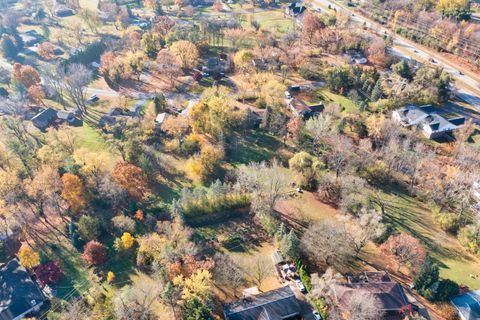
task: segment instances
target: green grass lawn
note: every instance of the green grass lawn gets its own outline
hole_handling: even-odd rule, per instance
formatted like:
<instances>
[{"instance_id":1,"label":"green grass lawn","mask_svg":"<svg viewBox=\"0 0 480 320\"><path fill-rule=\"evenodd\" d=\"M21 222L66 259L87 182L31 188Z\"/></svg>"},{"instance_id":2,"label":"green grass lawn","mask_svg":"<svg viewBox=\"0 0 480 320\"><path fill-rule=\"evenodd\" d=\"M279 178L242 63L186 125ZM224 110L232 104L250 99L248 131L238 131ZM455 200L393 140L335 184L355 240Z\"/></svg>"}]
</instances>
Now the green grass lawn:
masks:
<instances>
[{"instance_id":1,"label":"green grass lawn","mask_svg":"<svg viewBox=\"0 0 480 320\"><path fill-rule=\"evenodd\" d=\"M261 28L272 31L277 31L283 33L294 30L295 27L293 19L285 18L283 10L279 9L280 10L272 10L260 12L257 12L251 15L252 19L253 19L259 23ZM242 21L242 25L246 28L250 27L249 21L248 17Z\"/></svg>"},{"instance_id":2,"label":"green grass lawn","mask_svg":"<svg viewBox=\"0 0 480 320\"><path fill-rule=\"evenodd\" d=\"M466 252L454 236L446 233L437 225L434 223L430 209L424 204L416 199L407 195L403 189L395 188L384 189L383 196L387 202L386 211L386 219L390 223L397 229L410 234L421 241L422 244L432 257L439 262L441 276L467 285L472 289L480 289L480 280L470 278L470 274L478 274L480 269L480 260Z\"/></svg>"},{"instance_id":3,"label":"green grass lawn","mask_svg":"<svg viewBox=\"0 0 480 320\"><path fill-rule=\"evenodd\" d=\"M252 130L246 135L238 137L237 142L228 155L228 160L234 167L243 164L247 164L251 162L256 162L267 161L277 156L278 157L277 151L282 145L282 144L277 137L261 131Z\"/></svg>"},{"instance_id":4,"label":"green grass lawn","mask_svg":"<svg viewBox=\"0 0 480 320\"><path fill-rule=\"evenodd\" d=\"M318 90L317 91L317 95L318 94L324 98L324 101L328 102L328 101L337 103L343 107L344 108L344 112L351 112L359 109L358 108L357 105L350 99L344 96L333 93L330 91L326 89L320 89Z\"/></svg>"}]
</instances>

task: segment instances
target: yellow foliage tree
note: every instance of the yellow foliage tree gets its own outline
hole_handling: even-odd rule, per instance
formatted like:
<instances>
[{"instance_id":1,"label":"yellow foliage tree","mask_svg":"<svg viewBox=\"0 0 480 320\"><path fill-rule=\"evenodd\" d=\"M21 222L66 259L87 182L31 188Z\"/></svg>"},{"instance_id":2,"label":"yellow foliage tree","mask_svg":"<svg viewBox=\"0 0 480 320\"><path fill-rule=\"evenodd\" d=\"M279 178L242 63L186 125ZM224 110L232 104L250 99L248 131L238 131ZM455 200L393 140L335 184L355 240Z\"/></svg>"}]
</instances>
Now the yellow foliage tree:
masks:
<instances>
[{"instance_id":1,"label":"yellow foliage tree","mask_svg":"<svg viewBox=\"0 0 480 320\"><path fill-rule=\"evenodd\" d=\"M106 278L107 283L111 283L115 278L115 274L111 271L109 271L107 275L107 280Z\"/></svg>"},{"instance_id":2,"label":"yellow foliage tree","mask_svg":"<svg viewBox=\"0 0 480 320\"><path fill-rule=\"evenodd\" d=\"M125 249L128 249L132 247L135 241L135 239L130 233L126 232L125 231L121 237L122 242Z\"/></svg>"},{"instance_id":3,"label":"yellow foliage tree","mask_svg":"<svg viewBox=\"0 0 480 320\"><path fill-rule=\"evenodd\" d=\"M62 196L67 203L69 207L73 212L77 213L84 209L86 205L86 200L84 187L82 182L78 176L68 173L66 173L62 176L63 188Z\"/></svg>"},{"instance_id":4,"label":"yellow foliage tree","mask_svg":"<svg viewBox=\"0 0 480 320\"><path fill-rule=\"evenodd\" d=\"M199 55L197 47L192 43L188 41L184 40L180 40L175 42L171 45L170 50L177 60L179 65L183 68L190 68L194 67L197 62Z\"/></svg>"},{"instance_id":5,"label":"yellow foliage tree","mask_svg":"<svg viewBox=\"0 0 480 320\"><path fill-rule=\"evenodd\" d=\"M40 261L40 257L38 253L34 251L33 250L33 249L25 245L23 245L20 249L18 253L19 260L21 265L28 269L31 269L36 266L39 265Z\"/></svg>"},{"instance_id":6,"label":"yellow foliage tree","mask_svg":"<svg viewBox=\"0 0 480 320\"><path fill-rule=\"evenodd\" d=\"M439 0L437 5L439 10L450 12L461 9L467 7L470 1L468 0Z\"/></svg>"},{"instance_id":7,"label":"yellow foliage tree","mask_svg":"<svg viewBox=\"0 0 480 320\"><path fill-rule=\"evenodd\" d=\"M206 301L210 297L212 290L212 277L209 271L202 269L203 270L198 270L194 273L188 278L186 278L182 275L175 277L173 281L174 285L178 286L182 288L182 299L186 301L191 299L196 298L202 301Z\"/></svg>"}]
</instances>

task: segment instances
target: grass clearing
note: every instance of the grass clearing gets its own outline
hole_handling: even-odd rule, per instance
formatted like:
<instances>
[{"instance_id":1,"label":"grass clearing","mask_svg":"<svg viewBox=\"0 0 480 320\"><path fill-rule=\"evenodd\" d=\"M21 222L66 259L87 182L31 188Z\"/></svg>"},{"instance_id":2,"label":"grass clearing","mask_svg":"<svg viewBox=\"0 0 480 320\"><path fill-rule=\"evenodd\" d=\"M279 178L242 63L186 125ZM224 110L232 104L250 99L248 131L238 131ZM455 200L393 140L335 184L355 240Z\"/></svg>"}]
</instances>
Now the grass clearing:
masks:
<instances>
[{"instance_id":1,"label":"grass clearing","mask_svg":"<svg viewBox=\"0 0 480 320\"><path fill-rule=\"evenodd\" d=\"M333 93L331 91L324 89L320 89L318 90L317 91L317 95L318 94L325 99L322 99L327 102L333 102L337 103L343 107L344 111L348 113L357 111L358 110L358 106L350 99L344 96Z\"/></svg>"}]
</instances>

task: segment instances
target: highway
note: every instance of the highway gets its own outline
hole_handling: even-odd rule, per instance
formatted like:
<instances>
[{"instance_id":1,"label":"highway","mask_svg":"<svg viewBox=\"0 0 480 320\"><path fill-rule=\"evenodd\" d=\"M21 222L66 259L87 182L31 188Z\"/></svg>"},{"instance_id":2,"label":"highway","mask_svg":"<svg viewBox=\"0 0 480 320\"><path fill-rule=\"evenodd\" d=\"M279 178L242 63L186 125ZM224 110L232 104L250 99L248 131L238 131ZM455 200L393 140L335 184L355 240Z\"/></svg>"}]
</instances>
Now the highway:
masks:
<instances>
[{"instance_id":1,"label":"highway","mask_svg":"<svg viewBox=\"0 0 480 320\"><path fill-rule=\"evenodd\" d=\"M355 22L360 25L365 25L368 29L372 30L379 35L389 34L393 40L393 46L391 49L392 54L411 60L415 60L424 63L428 63L434 66L440 66L455 79L456 93L457 97L476 108L480 110L480 90L478 78L468 71L461 72L459 67L453 64L437 54L433 53L422 46L402 37L381 25L359 14L349 7L341 5L331 0L312 0L312 8L320 8L320 10L328 11L329 4L331 9L335 9L339 12L342 12L350 16L351 21Z\"/></svg>"}]
</instances>

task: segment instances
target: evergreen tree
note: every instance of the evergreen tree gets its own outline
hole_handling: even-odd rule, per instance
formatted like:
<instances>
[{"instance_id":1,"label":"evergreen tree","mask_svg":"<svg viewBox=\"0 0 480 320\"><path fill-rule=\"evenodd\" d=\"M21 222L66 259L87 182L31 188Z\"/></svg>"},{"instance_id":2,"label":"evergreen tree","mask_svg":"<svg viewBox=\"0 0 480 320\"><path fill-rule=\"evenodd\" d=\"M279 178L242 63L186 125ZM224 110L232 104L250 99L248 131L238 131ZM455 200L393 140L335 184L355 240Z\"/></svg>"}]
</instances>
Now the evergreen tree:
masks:
<instances>
[{"instance_id":1,"label":"evergreen tree","mask_svg":"<svg viewBox=\"0 0 480 320\"><path fill-rule=\"evenodd\" d=\"M404 59L401 60L401 61L393 66L393 70L403 78L409 80L411 80L413 76L407 61Z\"/></svg>"},{"instance_id":2,"label":"evergreen tree","mask_svg":"<svg viewBox=\"0 0 480 320\"><path fill-rule=\"evenodd\" d=\"M13 59L17 56L18 52L17 48L14 43L12 39L8 36L4 36L1 41L1 45L2 53L5 58Z\"/></svg>"},{"instance_id":3,"label":"evergreen tree","mask_svg":"<svg viewBox=\"0 0 480 320\"><path fill-rule=\"evenodd\" d=\"M372 91L371 95L371 99L372 101L376 101L380 99L382 97L383 93L383 91L381 85L381 81L379 80L378 79Z\"/></svg>"},{"instance_id":4,"label":"evergreen tree","mask_svg":"<svg viewBox=\"0 0 480 320\"><path fill-rule=\"evenodd\" d=\"M156 16L160 16L164 14L161 2L158 0L155 3L154 9L155 13Z\"/></svg>"},{"instance_id":5,"label":"evergreen tree","mask_svg":"<svg viewBox=\"0 0 480 320\"><path fill-rule=\"evenodd\" d=\"M196 298L192 298L194 299L189 300L184 304L183 309L183 319L186 320L212 320L211 311L209 307L203 302Z\"/></svg>"},{"instance_id":6,"label":"evergreen tree","mask_svg":"<svg viewBox=\"0 0 480 320\"><path fill-rule=\"evenodd\" d=\"M421 295L426 298L430 300L434 300L436 293L436 289L439 279L439 269L438 265L433 262L430 257L427 257L421 269L419 274L414 279L414 284L417 291Z\"/></svg>"},{"instance_id":7,"label":"evergreen tree","mask_svg":"<svg viewBox=\"0 0 480 320\"><path fill-rule=\"evenodd\" d=\"M298 254L300 242L293 230L289 230L291 231L287 234L285 234L282 238L280 242L280 250L283 256L288 258L295 259L294 260L298 258Z\"/></svg>"}]
</instances>

